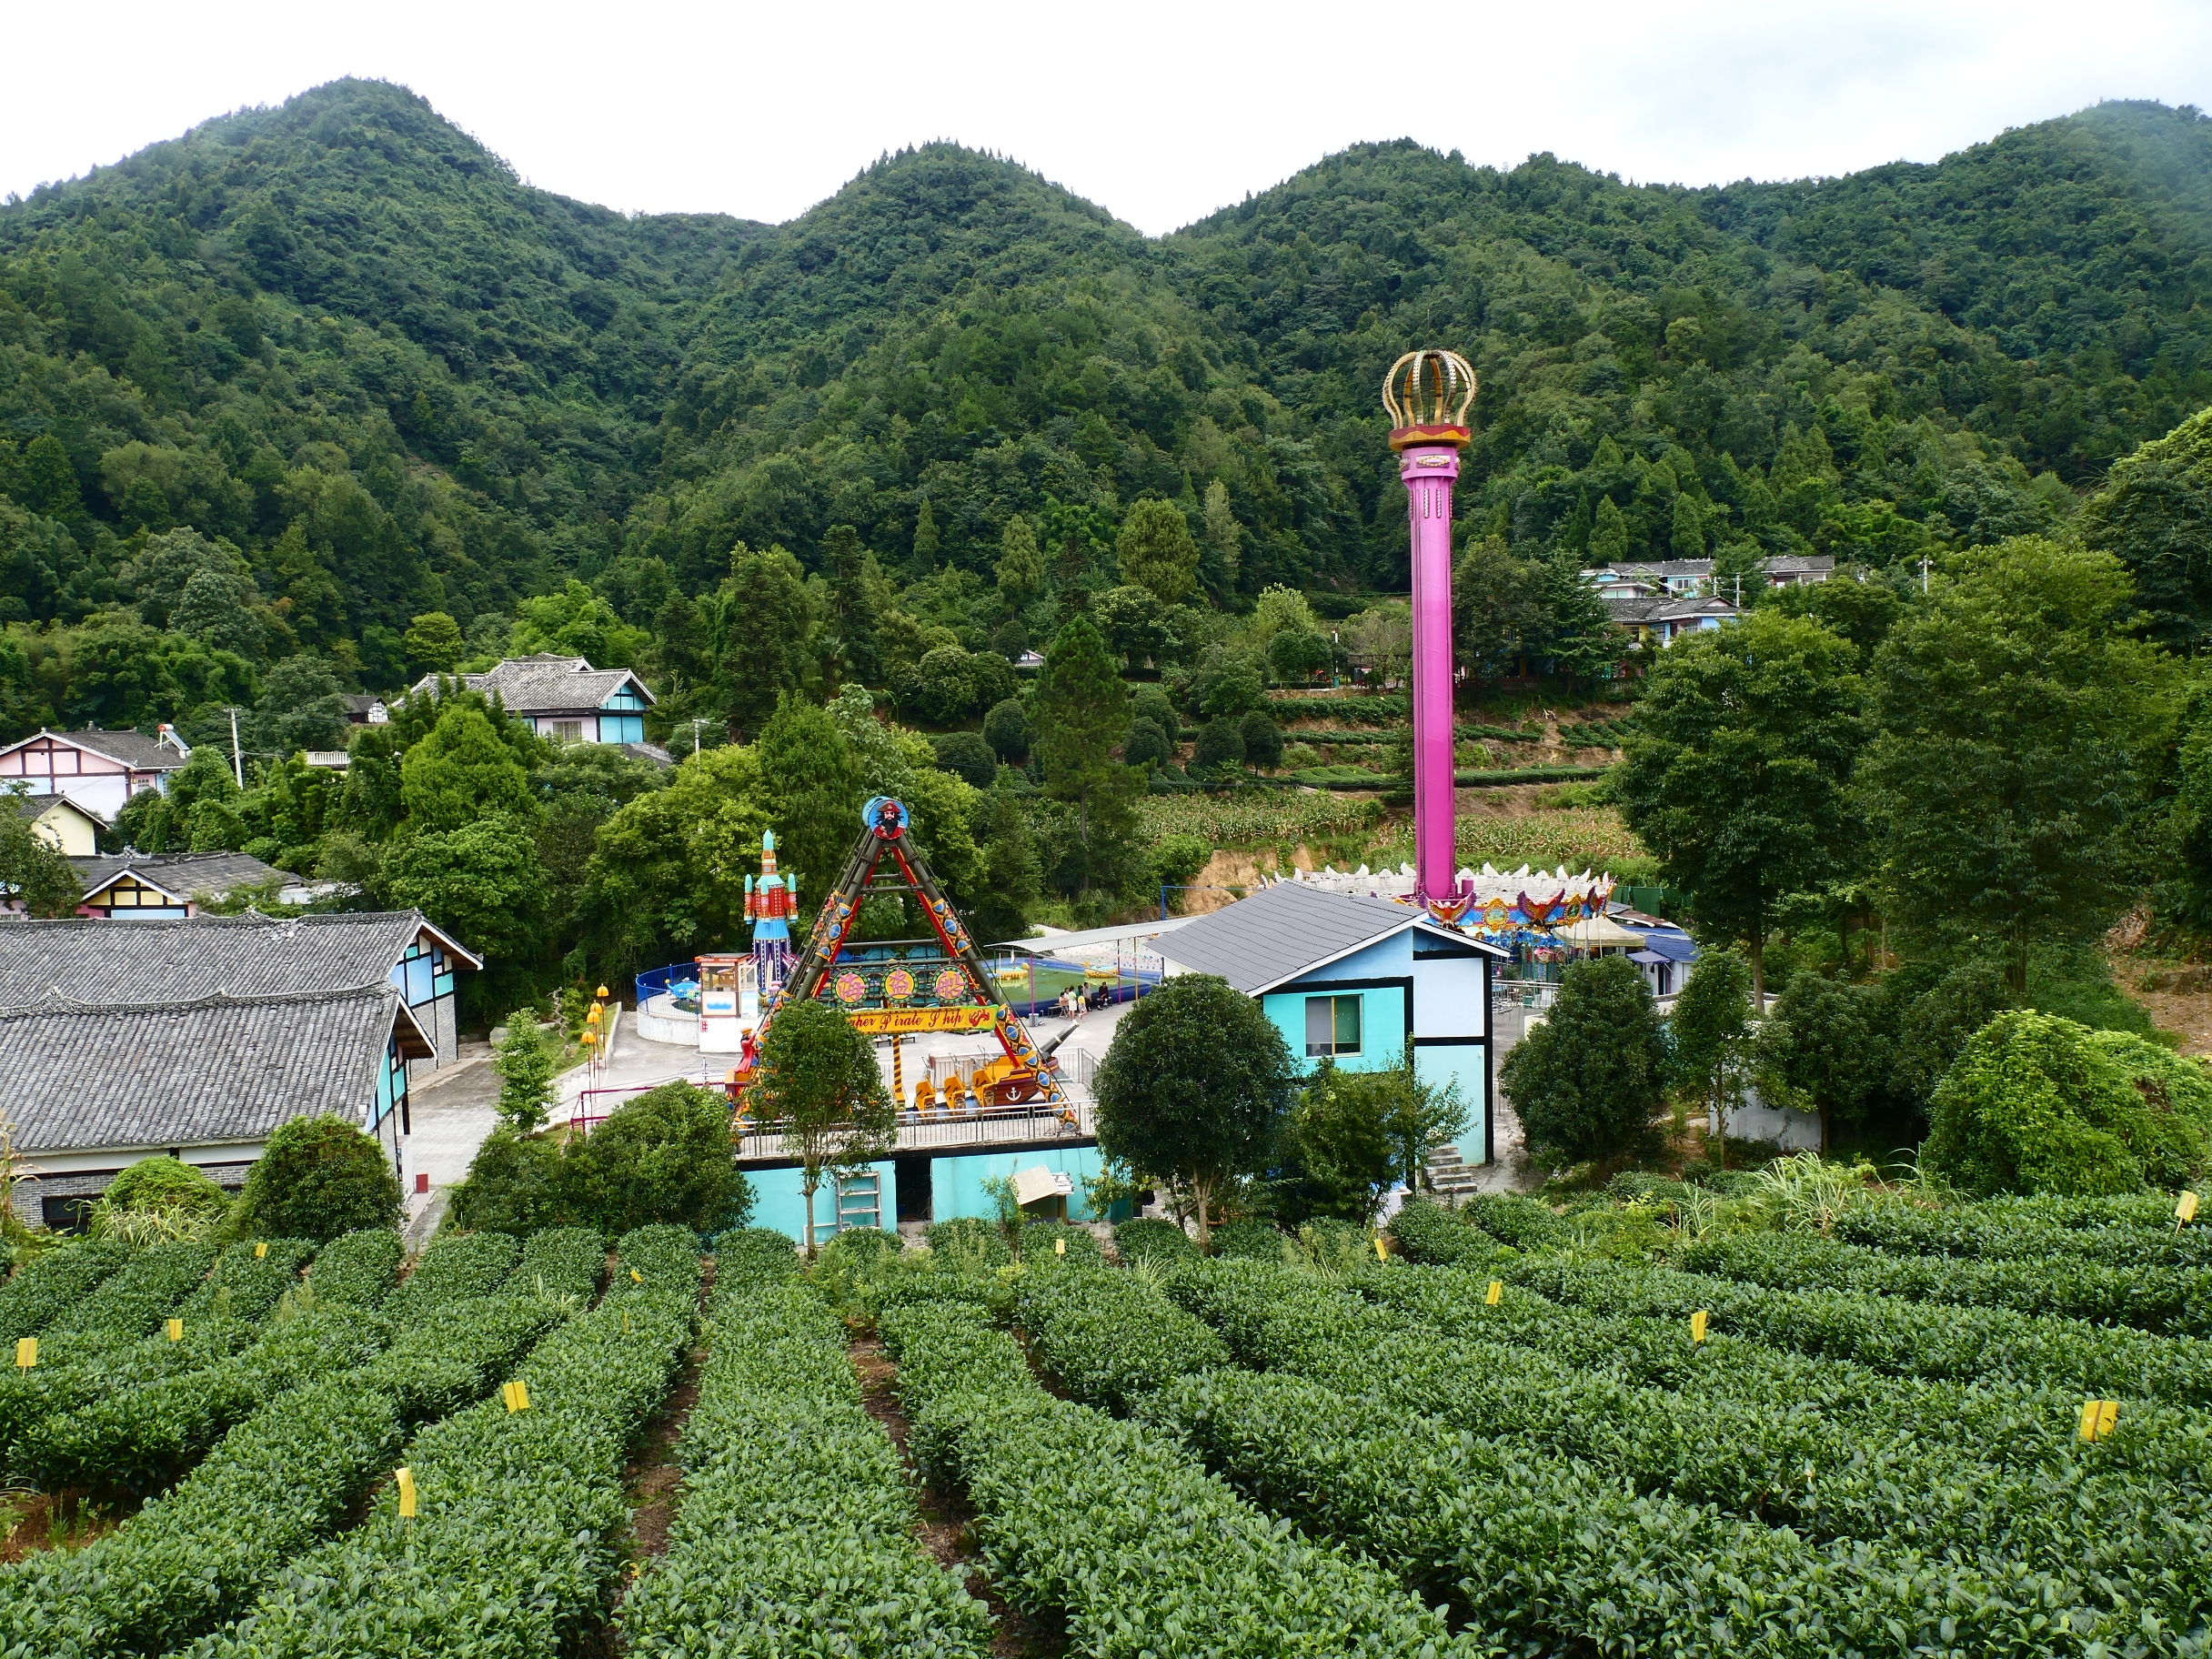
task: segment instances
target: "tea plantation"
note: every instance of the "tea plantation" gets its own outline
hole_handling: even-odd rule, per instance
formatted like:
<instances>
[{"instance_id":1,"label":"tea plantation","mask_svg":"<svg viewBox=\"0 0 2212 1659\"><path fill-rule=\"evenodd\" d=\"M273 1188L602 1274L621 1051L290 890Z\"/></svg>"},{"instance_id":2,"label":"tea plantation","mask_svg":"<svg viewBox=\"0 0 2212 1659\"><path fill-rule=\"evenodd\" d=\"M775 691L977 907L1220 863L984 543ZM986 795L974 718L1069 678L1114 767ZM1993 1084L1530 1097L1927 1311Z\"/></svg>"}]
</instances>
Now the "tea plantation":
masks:
<instances>
[{"instance_id":1,"label":"tea plantation","mask_svg":"<svg viewBox=\"0 0 2212 1659\"><path fill-rule=\"evenodd\" d=\"M0 1578L0 1656L310 1655L2206 1655L2212 1643L2212 1244L2163 1197L1937 1205L1876 1196L1818 1217L1730 1218L1688 1190L1561 1213L1526 1198L1410 1207L1385 1235L1226 1228L1208 1259L1164 1222L1129 1223L1108 1253L1081 1229L941 1224L927 1252L849 1232L807 1265L779 1235L648 1227L610 1242L583 1230L445 1237L410 1265L388 1232L309 1243L66 1244L25 1263L0 1291L0 1328L19 1362L0 1382L0 1457L17 1503L96 1518L75 1532L18 1522Z\"/></svg>"}]
</instances>

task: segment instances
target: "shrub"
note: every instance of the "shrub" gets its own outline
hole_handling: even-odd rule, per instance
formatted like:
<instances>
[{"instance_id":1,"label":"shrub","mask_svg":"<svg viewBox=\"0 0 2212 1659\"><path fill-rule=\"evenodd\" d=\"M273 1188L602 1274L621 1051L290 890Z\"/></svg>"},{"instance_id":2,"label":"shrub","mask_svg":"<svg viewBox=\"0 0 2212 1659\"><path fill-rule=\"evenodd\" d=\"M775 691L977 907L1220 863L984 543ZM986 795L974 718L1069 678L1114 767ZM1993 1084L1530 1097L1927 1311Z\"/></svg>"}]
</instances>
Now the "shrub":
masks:
<instances>
[{"instance_id":1,"label":"shrub","mask_svg":"<svg viewBox=\"0 0 2212 1659\"><path fill-rule=\"evenodd\" d=\"M1217 1257L1245 1259L1279 1263L1283 1260L1283 1235L1269 1222L1255 1218L1228 1223L1213 1230L1211 1242L1212 1254Z\"/></svg>"},{"instance_id":2,"label":"shrub","mask_svg":"<svg viewBox=\"0 0 2212 1659\"><path fill-rule=\"evenodd\" d=\"M989 789L995 779L998 762L992 745L984 735L967 731L955 731L930 739L937 768L960 777L979 789Z\"/></svg>"},{"instance_id":3,"label":"shrub","mask_svg":"<svg viewBox=\"0 0 2212 1659\"><path fill-rule=\"evenodd\" d=\"M241 1206L245 1226L264 1235L298 1237L324 1242L355 1230L397 1225L403 1202L398 1180L375 1139L334 1115L294 1120L277 1128L248 1176Z\"/></svg>"},{"instance_id":4,"label":"shrub","mask_svg":"<svg viewBox=\"0 0 2212 1659\"><path fill-rule=\"evenodd\" d=\"M118 1173L101 1196L107 1206L118 1210L176 1210L203 1215L220 1211L229 1202L219 1186L205 1172L166 1154L141 1159Z\"/></svg>"},{"instance_id":5,"label":"shrub","mask_svg":"<svg viewBox=\"0 0 2212 1659\"><path fill-rule=\"evenodd\" d=\"M1634 964L1614 955L1579 962L1568 968L1550 1015L1513 1049L1501 1068L1500 1080L1522 1120L1532 1152L1562 1163L1615 1155L1646 1138L1664 1088L1667 1062L1665 1041L1648 986Z\"/></svg>"},{"instance_id":6,"label":"shrub","mask_svg":"<svg viewBox=\"0 0 2212 1659\"><path fill-rule=\"evenodd\" d=\"M1033 1220L1023 1225L1017 1240L1018 1252L1027 1260L1049 1260L1056 1258L1055 1243L1064 1242L1066 1258L1102 1262L1102 1252L1095 1234L1086 1227L1051 1220Z\"/></svg>"},{"instance_id":7,"label":"shrub","mask_svg":"<svg viewBox=\"0 0 2212 1659\"><path fill-rule=\"evenodd\" d=\"M727 1102L706 1091L679 1081L662 1085L621 1106L564 1158L565 1185L578 1218L616 1233L662 1222L714 1232L742 1224L753 1203L753 1190L735 1162Z\"/></svg>"},{"instance_id":8,"label":"shrub","mask_svg":"<svg viewBox=\"0 0 2212 1659\"><path fill-rule=\"evenodd\" d=\"M387 1229L371 1229L352 1232L332 1242L317 1255L309 1272L316 1304L324 1306L341 1305L367 1309L378 1307L394 1287L406 1252L397 1232Z\"/></svg>"},{"instance_id":9,"label":"shrub","mask_svg":"<svg viewBox=\"0 0 2212 1659\"><path fill-rule=\"evenodd\" d=\"M1113 1234L1115 1250L1125 1262L1148 1258L1171 1260L1195 1256L1195 1247L1183 1229L1172 1221L1161 1218L1136 1218L1116 1224Z\"/></svg>"},{"instance_id":10,"label":"shrub","mask_svg":"<svg viewBox=\"0 0 2212 1659\"><path fill-rule=\"evenodd\" d=\"M1272 770L1281 763L1284 744L1282 732L1263 710L1255 709L1248 712L1239 720L1237 729L1242 741L1246 760L1260 770Z\"/></svg>"},{"instance_id":11,"label":"shrub","mask_svg":"<svg viewBox=\"0 0 2212 1659\"><path fill-rule=\"evenodd\" d=\"M470 1166L466 1180L451 1193L451 1219L456 1227L521 1235L563 1223L570 1215L564 1182L563 1159L558 1148L543 1140L518 1134L504 1124L485 1139Z\"/></svg>"},{"instance_id":12,"label":"shrub","mask_svg":"<svg viewBox=\"0 0 2212 1659\"><path fill-rule=\"evenodd\" d=\"M1921 1166L1976 1196L2010 1192L2089 1196L2138 1191L2148 1181L2176 1187L2206 1168L2212 1120L2212 1087L2199 1068L2126 1033L2098 1032L2054 1016L2022 1010L2001 1014L1975 1036L1937 1089L1932 1102L1930 1134L1921 1149Z\"/></svg>"},{"instance_id":13,"label":"shrub","mask_svg":"<svg viewBox=\"0 0 2212 1659\"><path fill-rule=\"evenodd\" d=\"M1011 1252L998 1228L992 1222L978 1218L957 1218L930 1224L925 1236L932 1252L952 1257L975 1261L985 1266L996 1267L1011 1262Z\"/></svg>"},{"instance_id":14,"label":"shrub","mask_svg":"<svg viewBox=\"0 0 2212 1659\"><path fill-rule=\"evenodd\" d=\"M718 1288L737 1282L764 1283L795 1276L799 1263L792 1239L772 1230L748 1227L725 1233L715 1241L716 1275Z\"/></svg>"},{"instance_id":15,"label":"shrub","mask_svg":"<svg viewBox=\"0 0 2212 1659\"><path fill-rule=\"evenodd\" d=\"M1148 718L1139 717L1132 721L1122 749L1122 759L1129 766L1152 769L1161 765L1172 757L1173 749L1165 733L1156 722Z\"/></svg>"},{"instance_id":16,"label":"shrub","mask_svg":"<svg viewBox=\"0 0 2212 1659\"><path fill-rule=\"evenodd\" d=\"M1224 716L1208 722L1199 732L1194 746L1191 764L1193 768L1210 771L1228 769L1242 765L1246 757L1244 740L1236 719Z\"/></svg>"},{"instance_id":17,"label":"shrub","mask_svg":"<svg viewBox=\"0 0 2212 1659\"><path fill-rule=\"evenodd\" d=\"M1160 729L1170 744L1180 742L1181 726L1172 701L1165 690L1156 684L1142 684L1132 689L1130 706L1132 718L1152 721Z\"/></svg>"},{"instance_id":18,"label":"shrub","mask_svg":"<svg viewBox=\"0 0 2212 1659\"><path fill-rule=\"evenodd\" d=\"M985 717L982 729L983 739L1001 760L1013 764L1026 759L1030 751L1031 737L1025 708L1019 699L1010 697L993 705Z\"/></svg>"}]
</instances>

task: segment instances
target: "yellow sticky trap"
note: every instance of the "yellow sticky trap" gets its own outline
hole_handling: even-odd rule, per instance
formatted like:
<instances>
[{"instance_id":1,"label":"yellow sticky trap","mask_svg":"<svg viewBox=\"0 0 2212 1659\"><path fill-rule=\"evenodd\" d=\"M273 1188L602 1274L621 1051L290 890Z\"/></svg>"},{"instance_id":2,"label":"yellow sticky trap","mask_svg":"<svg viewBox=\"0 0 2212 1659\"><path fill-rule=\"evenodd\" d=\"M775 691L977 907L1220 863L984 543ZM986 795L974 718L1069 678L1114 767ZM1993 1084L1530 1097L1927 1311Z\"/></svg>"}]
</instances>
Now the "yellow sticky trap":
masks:
<instances>
[{"instance_id":1,"label":"yellow sticky trap","mask_svg":"<svg viewBox=\"0 0 2212 1659\"><path fill-rule=\"evenodd\" d=\"M2110 1435L2116 1424L2117 1401L2092 1399L2085 1402L2080 1413L2079 1438L2085 1442L2093 1442Z\"/></svg>"},{"instance_id":2,"label":"yellow sticky trap","mask_svg":"<svg viewBox=\"0 0 2212 1659\"><path fill-rule=\"evenodd\" d=\"M513 1413L528 1410L530 1404L526 1383L521 1380L518 1379L501 1384L500 1393L509 1413Z\"/></svg>"},{"instance_id":3,"label":"yellow sticky trap","mask_svg":"<svg viewBox=\"0 0 2212 1659\"><path fill-rule=\"evenodd\" d=\"M1375 1253L1379 1262L1387 1261L1387 1252L1383 1240L1379 1235L1374 1242Z\"/></svg>"},{"instance_id":4,"label":"yellow sticky trap","mask_svg":"<svg viewBox=\"0 0 2212 1659\"><path fill-rule=\"evenodd\" d=\"M1064 1257L1066 1253L1066 1242L1064 1238L1056 1238L1054 1242L1054 1252L1056 1256Z\"/></svg>"},{"instance_id":5,"label":"yellow sticky trap","mask_svg":"<svg viewBox=\"0 0 2212 1659\"><path fill-rule=\"evenodd\" d=\"M184 1322L179 1318L171 1317L166 1322L167 1338L173 1342L181 1342L184 1332Z\"/></svg>"},{"instance_id":6,"label":"yellow sticky trap","mask_svg":"<svg viewBox=\"0 0 2212 1659\"><path fill-rule=\"evenodd\" d=\"M631 1268L628 1274L634 1282L642 1284L642 1277L638 1270Z\"/></svg>"},{"instance_id":7,"label":"yellow sticky trap","mask_svg":"<svg viewBox=\"0 0 2212 1659\"><path fill-rule=\"evenodd\" d=\"M2198 1207L2198 1194L2191 1190L2185 1190L2180 1193L2175 1212L2178 1224L2187 1224L2195 1219Z\"/></svg>"},{"instance_id":8,"label":"yellow sticky trap","mask_svg":"<svg viewBox=\"0 0 2212 1659\"><path fill-rule=\"evenodd\" d=\"M1708 1311L1701 1310L1691 1315L1690 1327L1693 1343L1702 1343L1706 1338L1709 1317Z\"/></svg>"},{"instance_id":9,"label":"yellow sticky trap","mask_svg":"<svg viewBox=\"0 0 2212 1659\"><path fill-rule=\"evenodd\" d=\"M1503 1288L1502 1282L1494 1280L1488 1283L1485 1297L1485 1305L1497 1306L1501 1304Z\"/></svg>"},{"instance_id":10,"label":"yellow sticky trap","mask_svg":"<svg viewBox=\"0 0 2212 1659\"><path fill-rule=\"evenodd\" d=\"M266 1241L262 1241L256 1243L255 1253L256 1259L266 1259L268 1246Z\"/></svg>"},{"instance_id":11,"label":"yellow sticky trap","mask_svg":"<svg viewBox=\"0 0 2212 1659\"><path fill-rule=\"evenodd\" d=\"M15 1365L20 1370L27 1370L35 1366L37 1359L38 1341L35 1337L25 1337L17 1340L15 1346Z\"/></svg>"},{"instance_id":12,"label":"yellow sticky trap","mask_svg":"<svg viewBox=\"0 0 2212 1659\"><path fill-rule=\"evenodd\" d=\"M398 1513L401 1518L415 1519L417 1513L416 1488L410 1468L401 1467L395 1471L395 1480L398 1495Z\"/></svg>"}]
</instances>

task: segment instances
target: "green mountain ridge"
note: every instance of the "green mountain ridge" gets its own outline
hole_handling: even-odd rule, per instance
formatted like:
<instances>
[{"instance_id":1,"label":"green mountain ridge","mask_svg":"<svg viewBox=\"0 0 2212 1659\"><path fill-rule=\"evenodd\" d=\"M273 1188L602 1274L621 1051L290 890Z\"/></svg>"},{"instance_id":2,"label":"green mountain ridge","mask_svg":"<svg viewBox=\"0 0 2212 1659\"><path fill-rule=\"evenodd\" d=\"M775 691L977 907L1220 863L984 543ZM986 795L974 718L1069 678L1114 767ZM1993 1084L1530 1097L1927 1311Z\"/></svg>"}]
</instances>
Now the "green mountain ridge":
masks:
<instances>
[{"instance_id":1,"label":"green mountain ridge","mask_svg":"<svg viewBox=\"0 0 2212 1659\"><path fill-rule=\"evenodd\" d=\"M1499 172L1400 142L1356 146L1172 235L1152 240L1016 164L940 144L888 156L807 214L777 226L701 214L628 216L538 190L401 87L348 80L223 119L0 210L0 612L10 626L0 721L166 719L299 651L379 689L418 669L402 638L415 615L444 610L484 649L502 647L522 602L581 579L644 637L672 597L714 594L738 545L785 548L819 573L831 527L852 525L891 601L980 649L1004 619L990 578L1010 519L1035 522L1052 578L1022 621L1049 628L1061 587L1110 585L1113 527L1146 496L1177 503L1204 547L1210 600L1234 608L1275 582L1342 596L1403 586L1403 511L1375 395L1383 367L1412 345L1453 345L1483 377L1460 506L1464 540L1496 536L1515 557L1818 550L1881 566L2060 522L2112 461L2212 399L2212 125L2194 110L2116 103L2009 133L1929 166L1898 164L1836 179L1695 189L1634 185L1543 156ZM181 634L143 567L147 540L186 527L236 548L262 620L244 634ZM166 640L160 675L85 669L123 653L125 621Z\"/></svg>"}]
</instances>

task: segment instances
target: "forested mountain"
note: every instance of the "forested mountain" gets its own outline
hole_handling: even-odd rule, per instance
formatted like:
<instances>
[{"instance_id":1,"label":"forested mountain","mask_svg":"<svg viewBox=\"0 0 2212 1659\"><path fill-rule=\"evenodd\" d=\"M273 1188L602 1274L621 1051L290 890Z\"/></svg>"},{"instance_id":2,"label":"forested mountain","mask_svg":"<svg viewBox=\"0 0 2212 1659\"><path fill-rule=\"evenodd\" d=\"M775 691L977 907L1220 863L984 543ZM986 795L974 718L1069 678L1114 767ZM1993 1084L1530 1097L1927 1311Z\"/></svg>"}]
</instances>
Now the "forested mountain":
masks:
<instances>
[{"instance_id":1,"label":"forested mountain","mask_svg":"<svg viewBox=\"0 0 2212 1659\"><path fill-rule=\"evenodd\" d=\"M1402 512L1374 391L1383 367L1410 345L1453 344L1483 373L1463 532L1514 558L1817 549L1884 566L2061 522L2112 461L2212 398L2206 292L2212 279L2212 126L2194 111L2116 104L2013 133L1930 166L1896 166L1843 179L1704 189L1635 186L1543 156L1504 173L1401 143L1357 146L1173 236L1153 241L1010 162L941 145L886 157L806 216L775 227L702 215L627 217L538 191L401 88L339 81L272 109L242 113L0 210L0 608L10 623L0 720L148 721L260 695L275 663L306 655L346 683L387 689L443 654L405 638L415 617L449 614L473 655L553 644L632 658L696 685L685 712L715 709L711 680L809 672L729 653L733 548L788 548L811 584L774 613L804 634L899 611L910 649L1043 636L1075 588L1111 588L1116 530L1145 497L1173 503L1204 551L1201 580L1231 609L1273 583L1304 588L1333 613L1403 584ZM1000 592L991 578L1017 518L1043 547L1044 581ZM1153 657L1205 642L1170 618Z\"/></svg>"}]
</instances>

